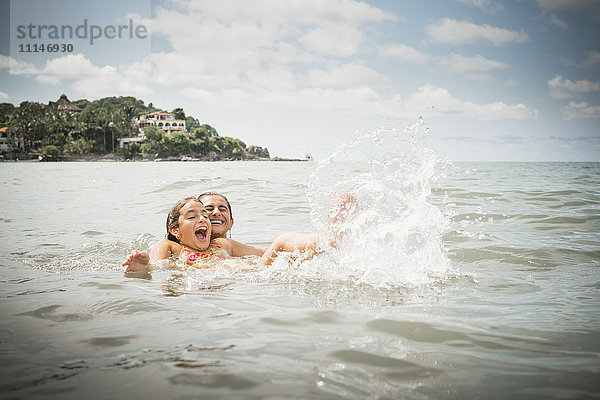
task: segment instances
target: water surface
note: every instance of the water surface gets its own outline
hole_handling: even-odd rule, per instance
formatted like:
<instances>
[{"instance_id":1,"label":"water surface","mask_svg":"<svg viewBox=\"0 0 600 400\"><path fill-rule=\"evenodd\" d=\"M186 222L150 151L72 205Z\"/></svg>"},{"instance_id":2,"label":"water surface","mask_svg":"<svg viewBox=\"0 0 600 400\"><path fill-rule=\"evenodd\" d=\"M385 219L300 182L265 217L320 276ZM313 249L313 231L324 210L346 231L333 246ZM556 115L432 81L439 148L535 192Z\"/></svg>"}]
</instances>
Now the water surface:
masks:
<instances>
[{"instance_id":1,"label":"water surface","mask_svg":"<svg viewBox=\"0 0 600 400\"><path fill-rule=\"evenodd\" d=\"M0 393L2 398L266 398L329 399L598 398L600 394L600 245L600 163L488 163L438 164L429 171L421 158L414 164L345 164L351 187L365 206L344 250L353 257L324 258L299 265L280 263L268 270L156 271L148 279L123 277L121 262L132 249L146 249L163 236L165 216L176 199L210 190L226 192L233 206L233 238L261 247L286 231L312 232L318 228L320 197L312 191L327 180L338 165L296 162L54 163L0 163L0 319ZM400 171L421 180L393 184Z\"/></svg>"}]
</instances>

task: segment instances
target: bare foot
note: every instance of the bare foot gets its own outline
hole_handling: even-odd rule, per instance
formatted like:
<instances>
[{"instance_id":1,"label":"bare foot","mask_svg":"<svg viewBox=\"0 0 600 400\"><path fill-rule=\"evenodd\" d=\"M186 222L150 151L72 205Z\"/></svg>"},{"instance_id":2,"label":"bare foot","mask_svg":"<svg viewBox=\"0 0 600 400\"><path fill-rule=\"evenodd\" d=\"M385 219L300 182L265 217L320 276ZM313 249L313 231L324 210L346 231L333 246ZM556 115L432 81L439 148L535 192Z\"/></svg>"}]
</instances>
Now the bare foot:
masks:
<instances>
[{"instance_id":1,"label":"bare foot","mask_svg":"<svg viewBox=\"0 0 600 400\"><path fill-rule=\"evenodd\" d=\"M136 271L149 270L150 255L146 252L133 251L128 257L121 265L126 266L125 273Z\"/></svg>"},{"instance_id":2,"label":"bare foot","mask_svg":"<svg viewBox=\"0 0 600 400\"><path fill-rule=\"evenodd\" d=\"M303 234L291 232L281 235L273 241L271 245L267 248L258 263L258 265L270 265L277 256L279 252L295 253L292 258L302 257L303 260L312 258L315 255L322 251L318 244L318 236L313 234Z\"/></svg>"},{"instance_id":3,"label":"bare foot","mask_svg":"<svg viewBox=\"0 0 600 400\"><path fill-rule=\"evenodd\" d=\"M352 212L356 209L357 203L356 198L351 193L343 193L338 196L335 206L329 213L329 245L336 248L338 240L342 238L345 232L342 228L342 224L346 221Z\"/></svg>"}]
</instances>

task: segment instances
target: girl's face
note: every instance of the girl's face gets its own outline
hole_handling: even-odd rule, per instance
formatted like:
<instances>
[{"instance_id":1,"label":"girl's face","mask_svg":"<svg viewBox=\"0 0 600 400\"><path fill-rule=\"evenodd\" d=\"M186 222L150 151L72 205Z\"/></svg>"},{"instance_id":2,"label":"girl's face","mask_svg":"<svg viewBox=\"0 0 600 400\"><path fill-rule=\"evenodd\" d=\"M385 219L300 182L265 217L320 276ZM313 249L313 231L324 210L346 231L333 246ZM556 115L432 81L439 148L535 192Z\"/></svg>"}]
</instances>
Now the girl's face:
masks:
<instances>
[{"instance_id":1,"label":"girl's face","mask_svg":"<svg viewBox=\"0 0 600 400\"><path fill-rule=\"evenodd\" d=\"M170 232L177 237L179 237L180 243L195 250L205 250L210 246L211 232L211 224L206 210L200 202L196 201L190 201L181 208L178 220L178 227L174 227L170 228Z\"/></svg>"},{"instance_id":2,"label":"girl's face","mask_svg":"<svg viewBox=\"0 0 600 400\"><path fill-rule=\"evenodd\" d=\"M233 222L229 208L225 199L218 195L205 195L201 200L205 208L209 214L210 222L212 226L212 233L214 237L225 237L227 232L231 229Z\"/></svg>"}]
</instances>

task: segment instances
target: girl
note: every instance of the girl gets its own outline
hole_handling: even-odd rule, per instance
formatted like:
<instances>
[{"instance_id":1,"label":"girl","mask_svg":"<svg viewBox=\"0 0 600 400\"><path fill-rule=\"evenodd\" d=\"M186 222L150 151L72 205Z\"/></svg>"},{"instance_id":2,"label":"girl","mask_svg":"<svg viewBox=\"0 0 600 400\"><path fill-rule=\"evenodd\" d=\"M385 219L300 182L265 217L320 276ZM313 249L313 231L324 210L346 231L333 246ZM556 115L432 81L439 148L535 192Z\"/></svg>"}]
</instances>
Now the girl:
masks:
<instances>
[{"instance_id":1,"label":"girl","mask_svg":"<svg viewBox=\"0 0 600 400\"><path fill-rule=\"evenodd\" d=\"M169 212L166 223L167 238L160 241L151 249L150 253L135 251L122 263L126 266L125 273L134 271L147 270L156 265L158 260L171 260L176 259L185 264L199 268L206 267L219 260L225 259L231 256L238 257L255 254L249 250L250 247L233 240L219 237L211 240L212 227L209 219L209 215L204 206L196 197L188 197L178 201Z\"/></svg>"}]
</instances>

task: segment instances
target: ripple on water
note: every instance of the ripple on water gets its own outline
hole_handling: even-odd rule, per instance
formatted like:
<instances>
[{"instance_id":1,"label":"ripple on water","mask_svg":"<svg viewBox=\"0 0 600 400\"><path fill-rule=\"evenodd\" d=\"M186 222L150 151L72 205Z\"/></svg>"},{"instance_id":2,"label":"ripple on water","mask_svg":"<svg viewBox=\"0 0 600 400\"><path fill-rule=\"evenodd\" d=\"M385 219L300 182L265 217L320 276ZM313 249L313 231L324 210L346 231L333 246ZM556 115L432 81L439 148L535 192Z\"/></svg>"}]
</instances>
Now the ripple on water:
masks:
<instances>
[{"instance_id":1,"label":"ripple on water","mask_svg":"<svg viewBox=\"0 0 600 400\"><path fill-rule=\"evenodd\" d=\"M86 344L92 347L97 348L105 348L120 347L125 346L131 343L133 339L137 339L138 335L129 335L127 336L114 336L96 337L79 341L79 343Z\"/></svg>"},{"instance_id":2,"label":"ripple on water","mask_svg":"<svg viewBox=\"0 0 600 400\"><path fill-rule=\"evenodd\" d=\"M227 373L209 374L200 375L187 373L180 373L169 378L169 383L176 385L186 385L206 388L223 389L228 389L234 391L246 390L261 385L258 382L249 380L240 375Z\"/></svg>"},{"instance_id":3,"label":"ripple on water","mask_svg":"<svg viewBox=\"0 0 600 400\"><path fill-rule=\"evenodd\" d=\"M107 367L111 368L124 369L140 368L155 363L165 363L171 365L176 368L191 369L201 368L222 367L223 365L219 359L221 353L226 352L234 348L234 345L229 345L213 347L200 346L192 344L183 346L179 345L170 347L156 347L134 352L121 356L119 360L111 362Z\"/></svg>"},{"instance_id":4,"label":"ripple on water","mask_svg":"<svg viewBox=\"0 0 600 400\"><path fill-rule=\"evenodd\" d=\"M95 302L89 306L90 311L93 315L102 314L125 315L136 315L141 314L156 313L169 310L167 307L155 301L147 299L140 300L119 298L117 299L112 299L99 301Z\"/></svg>"},{"instance_id":5,"label":"ripple on water","mask_svg":"<svg viewBox=\"0 0 600 400\"><path fill-rule=\"evenodd\" d=\"M90 230L81 233L82 236L92 237L97 236L104 235L107 233L99 231Z\"/></svg>"},{"instance_id":6,"label":"ripple on water","mask_svg":"<svg viewBox=\"0 0 600 400\"><path fill-rule=\"evenodd\" d=\"M12 392L20 391L24 389L29 389L59 381L64 381L84 373L89 367L85 360L72 360L61 365L60 367L51 369L39 377L31 379L23 379L19 377L8 384L0 385L0 392L4 394ZM72 385L59 388L51 388L37 389L35 394L49 395L64 394L76 390Z\"/></svg>"},{"instance_id":7,"label":"ripple on water","mask_svg":"<svg viewBox=\"0 0 600 400\"><path fill-rule=\"evenodd\" d=\"M94 318L93 314L85 313L57 313L57 310L63 306L59 305L52 305L43 307L27 312L16 314L18 316L29 316L40 319L53 321L54 322L88 321Z\"/></svg>"},{"instance_id":8,"label":"ripple on water","mask_svg":"<svg viewBox=\"0 0 600 400\"><path fill-rule=\"evenodd\" d=\"M377 355L369 352L358 350L338 350L328 353L333 357L343 362L375 367L386 368L401 369L406 372L411 371L409 374L413 377L418 377L423 375L427 375L432 371L412 362L392 357Z\"/></svg>"}]
</instances>

